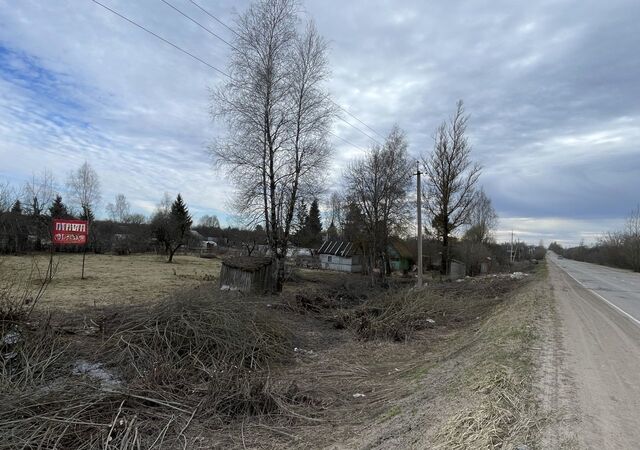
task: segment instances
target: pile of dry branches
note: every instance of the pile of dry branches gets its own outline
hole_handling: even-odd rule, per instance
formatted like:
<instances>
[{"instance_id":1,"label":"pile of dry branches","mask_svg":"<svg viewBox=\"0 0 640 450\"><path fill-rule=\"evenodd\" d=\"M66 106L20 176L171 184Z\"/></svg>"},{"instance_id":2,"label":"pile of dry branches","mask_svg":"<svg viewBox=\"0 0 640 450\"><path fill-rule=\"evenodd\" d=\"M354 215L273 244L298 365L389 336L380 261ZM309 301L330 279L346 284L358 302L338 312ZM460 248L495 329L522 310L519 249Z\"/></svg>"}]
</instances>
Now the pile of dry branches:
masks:
<instances>
[{"instance_id":1,"label":"pile of dry branches","mask_svg":"<svg viewBox=\"0 0 640 450\"><path fill-rule=\"evenodd\" d=\"M239 300L232 301L200 289L150 307L112 307L99 323L103 335L84 339L85 346L93 339L95 347L91 352L78 348L78 343L71 340L64 345L58 332L47 323L40 324L34 332L23 327L20 333L21 345L16 347L10 363L1 355L0 362L0 448L172 448L206 444L193 425L201 419L206 419L209 429L238 417L265 414L281 414L295 396L289 386L274 383L270 375L272 369L287 358L291 348L288 331L266 310L248 308ZM109 376L101 378L75 371L80 353L93 354L96 359L86 364Z\"/></svg>"}]
</instances>

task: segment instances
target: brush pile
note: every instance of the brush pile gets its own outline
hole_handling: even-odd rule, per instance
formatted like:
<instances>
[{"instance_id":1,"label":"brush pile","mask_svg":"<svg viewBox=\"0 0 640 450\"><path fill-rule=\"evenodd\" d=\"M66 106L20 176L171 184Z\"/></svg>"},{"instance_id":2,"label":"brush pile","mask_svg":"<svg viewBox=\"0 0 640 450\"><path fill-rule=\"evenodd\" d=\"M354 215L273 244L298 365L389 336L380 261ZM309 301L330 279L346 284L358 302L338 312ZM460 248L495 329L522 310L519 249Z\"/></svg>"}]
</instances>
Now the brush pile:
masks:
<instances>
[{"instance_id":1,"label":"brush pile","mask_svg":"<svg viewBox=\"0 0 640 450\"><path fill-rule=\"evenodd\" d=\"M208 444L197 440L198 433L189 431L202 419L206 419L209 429L214 423L222 424L237 417L281 413L288 402L294 402L296 394L290 387L274 383L270 375L272 369L288 358L291 347L289 333L266 309L248 308L239 299L231 300L200 289L152 306L111 308L99 323L101 334L94 337L95 351L75 347L73 341L64 345L55 330L47 323L40 324L34 332L22 326L19 333L21 344L13 349L11 357L0 354L0 448L172 448ZM93 355L99 361L79 361L78 353ZM10 326L4 324L5 336Z\"/></svg>"}]
</instances>

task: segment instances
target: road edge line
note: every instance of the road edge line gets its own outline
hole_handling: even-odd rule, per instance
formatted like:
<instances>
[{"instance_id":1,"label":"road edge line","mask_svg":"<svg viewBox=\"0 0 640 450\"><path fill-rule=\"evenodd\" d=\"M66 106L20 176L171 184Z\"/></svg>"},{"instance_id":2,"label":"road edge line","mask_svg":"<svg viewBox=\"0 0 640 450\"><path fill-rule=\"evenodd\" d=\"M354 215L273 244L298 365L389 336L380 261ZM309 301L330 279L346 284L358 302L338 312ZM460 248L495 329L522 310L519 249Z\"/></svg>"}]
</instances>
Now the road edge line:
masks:
<instances>
[{"instance_id":1,"label":"road edge line","mask_svg":"<svg viewBox=\"0 0 640 450\"><path fill-rule=\"evenodd\" d=\"M573 276L567 271L556 263L554 261L554 265L555 265L582 287L593 294L598 297L609 305L628 318L632 320L633 323L640 327L640 321L630 314L611 302L601 295L595 291L587 287L581 282Z\"/></svg>"}]
</instances>

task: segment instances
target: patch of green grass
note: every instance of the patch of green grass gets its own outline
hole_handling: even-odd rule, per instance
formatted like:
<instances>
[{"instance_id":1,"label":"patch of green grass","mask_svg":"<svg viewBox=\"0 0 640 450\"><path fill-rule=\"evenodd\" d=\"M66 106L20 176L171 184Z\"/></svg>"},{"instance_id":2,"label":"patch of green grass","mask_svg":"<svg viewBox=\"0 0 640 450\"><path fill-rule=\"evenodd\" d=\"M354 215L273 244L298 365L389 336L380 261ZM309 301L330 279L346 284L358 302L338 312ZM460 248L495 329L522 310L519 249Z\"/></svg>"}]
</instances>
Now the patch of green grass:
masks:
<instances>
[{"instance_id":1,"label":"patch of green grass","mask_svg":"<svg viewBox=\"0 0 640 450\"><path fill-rule=\"evenodd\" d=\"M425 364L427 365L418 366L406 372L403 376L410 380L415 381L419 381L423 379L429 372L434 366L434 364Z\"/></svg>"},{"instance_id":2,"label":"patch of green grass","mask_svg":"<svg viewBox=\"0 0 640 450\"><path fill-rule=\"evenodd\" d=\"M383 414L382 419L385 421L390 419L398 415L402 412L401 408L397 405L395 405L390 408Z\"/></svg>"}]
</instances>

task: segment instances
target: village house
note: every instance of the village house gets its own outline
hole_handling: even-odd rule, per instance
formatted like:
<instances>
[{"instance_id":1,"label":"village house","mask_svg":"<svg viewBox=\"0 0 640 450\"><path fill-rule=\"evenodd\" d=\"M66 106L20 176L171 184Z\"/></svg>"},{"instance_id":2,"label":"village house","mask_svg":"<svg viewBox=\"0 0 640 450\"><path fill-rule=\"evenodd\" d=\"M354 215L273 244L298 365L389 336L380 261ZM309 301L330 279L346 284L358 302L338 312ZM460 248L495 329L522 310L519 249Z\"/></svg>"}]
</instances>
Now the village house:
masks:
<instances>
[{"instance_id":1,"label":"village house","mask_svg":"<svg viewBox=\"0 0 640 450\"><path fill-rule=\"evenodd\" d=\"M405 272L411 270L414 260L410 248L401 240L396 238L392 238L389 243L387 250L389 257L389 261L392 271Z\"/></svg>"},{"instance_id":2,"label":"village house","mask_svg":"<svg viewBox=\"0 0 640 450\"><path fill-rule=\"evenodd\" d=\"M340 271L354 273L358 273L362 272L362 256L360 251L352 242L332 241L329 240L324 242L318 251L318 255L320 260L320 267L323 269Z\"/></svg>"}]
</instances>

